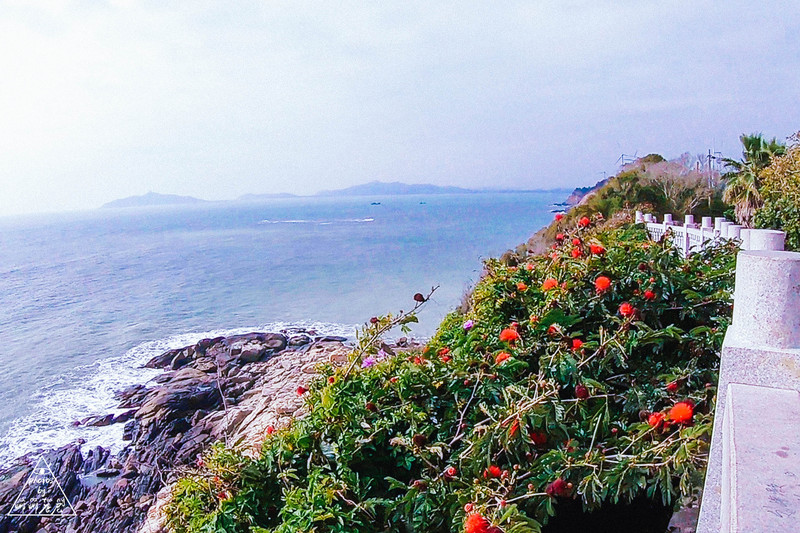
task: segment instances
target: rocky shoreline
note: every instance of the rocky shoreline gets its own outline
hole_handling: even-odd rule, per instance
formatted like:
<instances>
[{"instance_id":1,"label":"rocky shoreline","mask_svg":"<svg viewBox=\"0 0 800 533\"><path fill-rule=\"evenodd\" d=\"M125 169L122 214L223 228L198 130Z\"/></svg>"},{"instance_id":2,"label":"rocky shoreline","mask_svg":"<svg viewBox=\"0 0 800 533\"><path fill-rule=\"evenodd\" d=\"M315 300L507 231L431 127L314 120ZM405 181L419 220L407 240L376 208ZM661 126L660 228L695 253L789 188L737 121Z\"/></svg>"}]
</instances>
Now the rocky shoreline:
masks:
<instances>
[{"instance_id":1,"label":"rocky shoreline","mask_svg":"<svg viewBox=\"0 0 800 533\"><path fill-rule=\"evenodd\" d=\"M118 393L119 409L126 409L122 414L94 416L74 423L92 425L124 423L123 439L128 443L119 453L113 454L100 447L84 451L80 441L55 450L28 454L16 460L10 467L0 470L0 533L67 532L115 533L140 531L150 533L163 531L159 509L170 491L164 489L185 469L194 465L204 450L218 440L255 454L269 427L282 427L301 414L302 404L296 388L309 382L318 364L325 362L339 364L345 361L350 350L345 337L321 336L300 328L276 333L253 333L201 340L197 344L167 351L149 361L145 366L165 370L151 384L134 386ZM406 340L401 338L396 345L385 347L390 350L409 346ZM7 516L10 514L53 514L57 516ZM41 469L40 457L53 474Z\"/></svg>"}]
</instances>

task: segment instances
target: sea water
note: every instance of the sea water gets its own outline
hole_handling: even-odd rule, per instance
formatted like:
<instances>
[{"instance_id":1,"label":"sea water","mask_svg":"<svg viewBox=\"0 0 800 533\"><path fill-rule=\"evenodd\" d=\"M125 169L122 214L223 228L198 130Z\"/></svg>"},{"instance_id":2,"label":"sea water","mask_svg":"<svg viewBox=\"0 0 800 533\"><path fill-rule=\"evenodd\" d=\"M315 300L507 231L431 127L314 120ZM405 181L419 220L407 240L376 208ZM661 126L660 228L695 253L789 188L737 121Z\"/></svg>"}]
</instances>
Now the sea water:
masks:
<instances>
[{"instance_id":1,"label":"sea water","mask_svg":"<svg viewBox=\"0 0 800 533\"><path fill-rule=\"evenodd\" d=\"M99 428L75 427L72 423L88 416L114 412L114 391L151 379L159 372L140 368L148 359L168 349L185 346L205 337L252 331L275 331L292 326L310 327L321 333L350 336L372 316L412 308L414 294L439 287L421 312L412 336L429 337L443 316L458 305L463 295L481 275L482 260L518 245L552 218L551 203L563 201L563 192L372 197L289 198L250 203L230 202L151 208L105 209L76 213L0 218L0 465L24 453L86 439L88 444L119 448L123 424Z\"/></svg>"}]
</instances>

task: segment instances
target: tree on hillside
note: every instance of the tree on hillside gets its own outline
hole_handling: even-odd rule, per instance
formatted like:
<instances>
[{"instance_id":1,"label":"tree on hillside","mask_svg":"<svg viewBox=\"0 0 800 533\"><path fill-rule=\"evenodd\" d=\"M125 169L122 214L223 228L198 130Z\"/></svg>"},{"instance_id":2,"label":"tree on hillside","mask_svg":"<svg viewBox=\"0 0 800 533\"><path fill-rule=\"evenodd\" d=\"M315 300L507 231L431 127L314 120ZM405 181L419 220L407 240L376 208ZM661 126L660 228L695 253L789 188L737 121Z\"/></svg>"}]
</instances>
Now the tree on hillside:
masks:
<instances>
[{"instance_id":1,"label":"tree on hillside","mask_svg":"<svg viewBox=\"0 0 800 533\"><path fill-rule=\"evenodd\" d=\"M786 231L786 247L790 250L800 250L800 131L790 137L785 155L773 158L772 162L758 174L761 184L760 190L763 200L763 205L755 214L753 220L755 227L777 229Z\"/></svg>"},{"instance_id":2,"label":"tree on hillside","mask_svg":"<svg viewBox=\"0 0 800 533\"><path fill-rule=\"evenodd\" d=\"M732 170L723 175L726 180L726 188L724 194L724 200L734 206L734 212L738 221L747 227L751 227L753 214L763 203L760 191L759 172L768 166L774 157L785 155L786 147L775 138L768 141L759 133L748 135L743 134L739 137L743 147L742 159L738 161L727 158L723 159L724 164Z\"/></svg>"}]
</instances>

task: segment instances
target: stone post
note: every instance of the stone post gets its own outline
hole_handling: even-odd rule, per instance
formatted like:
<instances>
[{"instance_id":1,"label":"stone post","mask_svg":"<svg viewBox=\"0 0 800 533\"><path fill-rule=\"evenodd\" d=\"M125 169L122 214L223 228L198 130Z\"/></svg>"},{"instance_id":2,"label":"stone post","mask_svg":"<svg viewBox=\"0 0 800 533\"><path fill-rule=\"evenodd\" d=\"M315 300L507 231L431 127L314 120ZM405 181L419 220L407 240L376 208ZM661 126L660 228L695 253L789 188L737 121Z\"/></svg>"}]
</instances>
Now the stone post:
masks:
<instances>
[{"instance_id":1,"label":"stone post","mask_svg":"<svg viewBox=\"0 0 800 533\"><path fill-rule=\"evenodd\" d=\"M714 227L715 233L718 237L720 234L722 222L726 221L725 217L714 217Z\"/></svg>"},{"instance_id":2,"label":"stone post","mask_svg":"<svg viewBox=\"0 0 800 533\"><path fill-rule=\"evenodd\" d=\"M741 240L741 232L744 227L743 225L731 224L728 228L728 238L732 240L734 239Z\"/></svg>"},{"instance_id":3,"label":"stone post","mask_svg":"<svg viewBox=\"0 0 800 533\"><path fill-rule=\"evenodd\" d=\"M693 227L695 223L695 220L693 215L685 215L684 220L684 226L689 227Z\"/></svg>"},{"instance_id":4,"label":"stone post","mask_svg":"<svg viewBox=\"0 0 800 533\"><path fill-rule=\"evenodd\" d=\"M643 214L641 210L636 210L635 213L635 223L639 224L644 222L644 218Z\"/></svg>"},{"instance_id":5,"label":"stone post","mask_svg":"<svg viewBox=\"0 0 800 533\"><path fill-rule=\"evenodd\" d=\"M740 237L742 241L741 248L743 250L749 250L750 244L750 233L752 230L748 228L743 228L740 232Z\"/></svg>"},{"instance_id":6,"label":"stone post","mask_svg":"<svg viewBox=\"0 0 800 533\"><path fill-rule=\"evenodd\" d=\"M697 533L721 533L722 470L735 466L735 457L723 457L723 424L729 385L733 383L800 391L800 253L781 251L760 251L749 250L739 252L737 259L734 301L733 321L728 330L723 344L711 446ZM769 438L770 427L764 427L764 438Z\"/></svg>"},{"instance_id":7,"label":"stone post","mask_svg":"<svg viewBox=\"0 0 800 533\"><path fill-rule=\"evenodd\" d=\"M674 223L672 214L664 214L663 223L666 225L673 225Z\"/></svg>"},{"instance_id":8,"label":"stone post","mask_svg":"<svg viewBox=\"0 0 800 533\"><path fill-rule=\"evenodd\" d=\"M713 221L712 217L702 217L701 222L702 222L701 227L704 228L709 228L713 227Z\"/></svg>"},{"instance_id":9,"label":"stone post","mask_svg":"<svg viewBox=\"0 0 800 533\"><path fill-rule=\"evenodd\" d=\"M750 229L749 233L748 250L775 250L777 251L784 250L785 238L785 232L776 230L756 229Z\"/></svg>"},{"instance_id":10,"label":"stone post","mask_svg":"<svg viewBox=\"0 0 800 533\"><path fill-rule=\"evenodd\" d=\"M733 225L733 223L729 221L726 220L721 222L720 229L720 237L724 239L728 239L730 238L729 233L729 227Z\"/></svg>"}]
</instances>

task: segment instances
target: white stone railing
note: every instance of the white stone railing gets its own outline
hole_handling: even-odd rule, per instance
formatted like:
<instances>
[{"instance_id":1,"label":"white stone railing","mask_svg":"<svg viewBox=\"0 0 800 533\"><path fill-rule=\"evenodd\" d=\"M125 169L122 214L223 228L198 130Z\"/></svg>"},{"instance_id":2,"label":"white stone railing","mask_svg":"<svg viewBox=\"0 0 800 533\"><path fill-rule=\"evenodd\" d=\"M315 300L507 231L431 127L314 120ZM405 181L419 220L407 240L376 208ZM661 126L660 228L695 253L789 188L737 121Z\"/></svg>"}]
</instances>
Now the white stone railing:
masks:
<instances>
[{"instance_id":1,"label":"white stone railing","mask_svg":"<svg viewBox=\"0 0 800 533\"><path fill-rule=\"evenodd\" d=\"M672 236L672 242L684 257L701 250L710 243L721 240L739 240L743 250L784 250L785 233L781 231L760 229L749 229L729 221L722 217L702 217L700 224L695 223L694 215L685 215L683 224L674 221L672 214L665 214L660 224L654 215L636 211L635 222L645 224L651 239L659 240L669 232Z\"/></svg>"},{"instance_id":2,"label":"white stone railing","mask_svg":"<svg viewBox=\"0 0 800 533\"><path fill-rule=\"evenodd\" d=\"M697 533L749 533L753 532L794 533L800 530L800 253L768 250L742 250L737 257L733 318L723 343L711 446ZM777 242L775 237L766 234L767 244Z\"/></svg>"}]
</instances>

